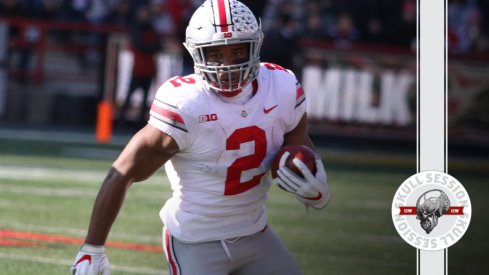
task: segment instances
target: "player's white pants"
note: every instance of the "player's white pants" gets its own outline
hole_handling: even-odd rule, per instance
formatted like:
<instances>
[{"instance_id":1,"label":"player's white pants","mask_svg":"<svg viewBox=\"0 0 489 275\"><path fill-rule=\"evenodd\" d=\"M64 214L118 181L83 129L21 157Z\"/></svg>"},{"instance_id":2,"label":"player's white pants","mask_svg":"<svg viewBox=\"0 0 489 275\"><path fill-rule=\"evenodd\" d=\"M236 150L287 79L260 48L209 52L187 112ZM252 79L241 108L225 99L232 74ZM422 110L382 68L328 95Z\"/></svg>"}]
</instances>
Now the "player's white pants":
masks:
<instances>
[{"instance_id":1,"label":"player's white pants","mask_svg":"<svg viewBox=\"0 0 489 275\"><path fill-rule=\"evenodd\" d=\"M258 232L252 235L229 240L213 241L198 243L185 243L178 240L170 234L166 228L163 229L163 247L168 263L170 271L170 275L190 275L201 274L224 275L270 275L281 274L296 275L301 273L297 264L291 255L270 227L266 227L263 231Z\"/></svg>"}]
</instances>

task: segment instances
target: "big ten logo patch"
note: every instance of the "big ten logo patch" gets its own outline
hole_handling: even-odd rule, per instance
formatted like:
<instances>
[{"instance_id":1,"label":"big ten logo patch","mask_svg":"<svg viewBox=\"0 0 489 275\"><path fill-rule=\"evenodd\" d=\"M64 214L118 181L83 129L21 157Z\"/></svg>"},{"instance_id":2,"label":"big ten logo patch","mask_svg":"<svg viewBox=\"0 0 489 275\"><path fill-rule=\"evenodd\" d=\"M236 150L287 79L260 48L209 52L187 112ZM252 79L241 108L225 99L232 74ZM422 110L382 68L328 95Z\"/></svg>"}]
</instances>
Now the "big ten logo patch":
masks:
<instances>
[{"instance_id":1,"label":"big ten logo patch","mask_svg":"<svg viewBox=\"0 0 489 275\"><path fill-rule=\"evenodd\" d=\"M217 121L218 119L217 114L204 114L206 115L202 115L198 117L199 124L200 123L209 122L213 121Z\"/></svg>"},{"instance_id":2,"label":"big ten logo patch","mask_svg":"<svg viewBox=\"0 0 489 275\"><path fill-rule=\"evenodd\" d=\"M439 250L447 248L457 242L467 230L471 217L471 206L470 199L467 192L460 182L451 176L445 173L437 171L425 171L414 175L404 181L398 189L394 197L392 205L392 217L395 228L401 237L409 244L419 249L426 250Z\"/></svg>"}]
</instances>

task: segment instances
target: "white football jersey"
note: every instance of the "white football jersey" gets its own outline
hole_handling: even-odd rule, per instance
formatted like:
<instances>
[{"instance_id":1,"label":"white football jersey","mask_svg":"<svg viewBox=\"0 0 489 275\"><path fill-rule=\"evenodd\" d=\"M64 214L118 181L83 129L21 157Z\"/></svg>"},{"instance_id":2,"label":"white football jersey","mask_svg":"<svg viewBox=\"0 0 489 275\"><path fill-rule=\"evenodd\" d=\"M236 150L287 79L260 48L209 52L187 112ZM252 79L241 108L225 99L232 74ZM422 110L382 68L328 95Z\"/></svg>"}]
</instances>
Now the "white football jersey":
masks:
<instances>
[{"instance_id":1,"label":"white football jersey","mask_svg":"<svg viewBox=\"0 0 489 275\"><path fill-rule=\"evenodd\" d=\"M183 77L179 76L171 78L159 88L151 108L149 123L172 137L181 150L164 165L170 182L173 193L160 212L161 219L173 236L184 242L198 242L214 240L220 240L253 234L263 229L268 222L264 207L270 180L266 174L270 167L273 157L280 148L284 140L284 134L294 129L306 110L305 96L302 88L294 74L277 65L262 62L258 78L246 89L252 89L253 96L244 104L237 104L226 102L214 92L209 90L199 76L193 74Z\"/></svg>"}]
</instances>

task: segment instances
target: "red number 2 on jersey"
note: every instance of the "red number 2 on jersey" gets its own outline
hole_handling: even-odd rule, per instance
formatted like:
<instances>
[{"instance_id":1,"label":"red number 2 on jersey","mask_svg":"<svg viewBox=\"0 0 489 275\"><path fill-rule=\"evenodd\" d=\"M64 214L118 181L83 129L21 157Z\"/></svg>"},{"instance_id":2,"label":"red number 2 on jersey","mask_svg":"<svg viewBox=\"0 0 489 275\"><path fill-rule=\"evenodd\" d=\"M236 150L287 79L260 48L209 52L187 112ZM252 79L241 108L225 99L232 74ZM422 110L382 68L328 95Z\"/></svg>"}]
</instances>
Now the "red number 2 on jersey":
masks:
<instances>
[{"instance_id":1,"label":"red number 2 on jersey","mask_svg":"<svg viewBox=\"0 0 489 275\"><path fill-rule=\"evenodd\" d=\"M243 128L235 130L227 140L226 143L226 150L236 150L240 149L241 144L252 141L254 142L255 152L251 155L241 157L236 159L227 170L227 177L226 179L224 195L235 195L246 191L256 186L260 183L262 176L266 173L260 173L249 180L245 182L241 182L241 176L242 172L248 170L259 167L266 155L267 148L266 135L264 130L256 126L251 126Z\"/></svg>"},{"instance_id":2,"label":"red number 2 on jersey","mask_svg":"<svg viewBox=\"0 0 489 275\"><path fill-rule=\"evenodd\" d=\"M173 77L169 82L175 87L178 87L182 85L182 83L191 84L197 83L195 82L197 81L193 78L189 77L175 76L177 77Z\"/></svg>"},{"instance_id":3,"label":"red number 2 on jersey","mask_svg":"<svg viewBox=\"0 0 489 275\"><path fill-rule=\"evenodd\" d=\"M272 70L276 70L287 71L286 69L279 65L272 63L264 63L264 65L267 69Z\"/></svg>"}]
</instances>

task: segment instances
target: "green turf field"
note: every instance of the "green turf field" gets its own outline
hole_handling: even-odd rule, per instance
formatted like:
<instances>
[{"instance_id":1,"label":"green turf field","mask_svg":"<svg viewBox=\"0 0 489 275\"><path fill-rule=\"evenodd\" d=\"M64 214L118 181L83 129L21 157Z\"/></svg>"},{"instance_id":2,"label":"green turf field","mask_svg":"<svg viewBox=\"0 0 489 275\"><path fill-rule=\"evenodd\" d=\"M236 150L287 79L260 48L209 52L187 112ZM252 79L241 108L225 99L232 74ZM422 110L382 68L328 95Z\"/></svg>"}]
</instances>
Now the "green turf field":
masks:
<instances>
[{"instance_id":1,"label":"green turf field","mask_svg":"<svg viewBox=\"0 0 489 275\"><path fill-rule=\"evenodd\" d=\"M337 152L324 155L333 196L331 203L323 212L308 212L289 194L273 186L269 194L268 209L271 226L282 239L298 261L305 274L416 274L416 250L403 242L394 229L390 215L390 209L394 193L401 182L415 172L414 157L361 156ZM114 155L119 151L121 146L37 141L10 140L0 140L0 274L67 274L79 245L78 241L84 238L93 201ZM126 202L109 236L109 241L127 244L136 244L159 249L161 242L161 222L158 216L159 209L170 195L168 182L162 170L144 183L135 184L129 191ZM486 177L465 172L455 176L464 184L471 197L474 210L471 226L461 242L449 249L449 259L458 259L448 262L452 274L474 274L485 265L485 255L489 248L485 236L487 215L477 211L484 208L485 201L489 194ZM112 268L112 274L168 274L163 254L159 251L142 251L108 246L108 253ZM96 152L89 156L79 152ZM100 158L96 157L97 152L105 156Z\"/></svg>"}]
</instances>

